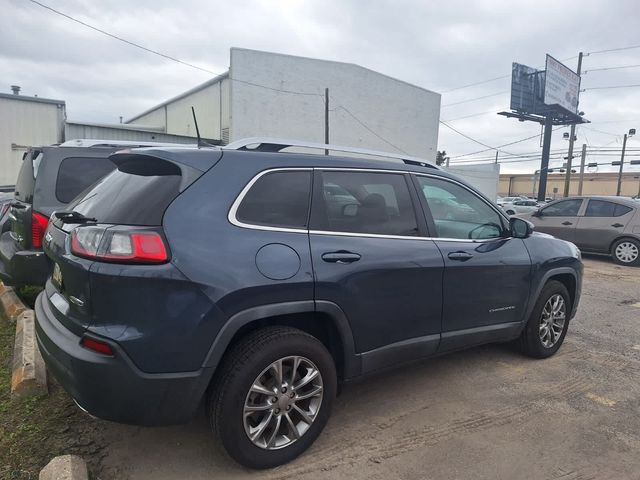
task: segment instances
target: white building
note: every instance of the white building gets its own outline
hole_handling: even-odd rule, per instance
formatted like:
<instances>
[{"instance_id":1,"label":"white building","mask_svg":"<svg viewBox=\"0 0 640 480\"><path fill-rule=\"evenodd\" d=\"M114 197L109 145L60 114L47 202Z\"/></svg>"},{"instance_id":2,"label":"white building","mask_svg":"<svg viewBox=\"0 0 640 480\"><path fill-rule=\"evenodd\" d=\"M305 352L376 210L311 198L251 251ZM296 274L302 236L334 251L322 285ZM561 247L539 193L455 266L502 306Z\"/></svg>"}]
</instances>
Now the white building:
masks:
<instances>
[{"instance_id":1,"label":"white building","mask_svg":"<svg viewBox=\"0 0 640 480\"><path fill-rule=\"evenodd\" d=\"M13 94L0 94L0 187L14 185L18 173L21 166L22 157L28 147L36 145L47 145L59 142L63 136L66 114L64 101L19 95L20 87L13 86Z\"/></svg>"},{"instance_id":2,"label":"white building","mask_svg":"<svg viewBox=\"0 0 640 480\"><path fill-rule=\"evenodd\" d=\"M133 125L139 124L159 128L170 134L194 136L195 130L190 106L195 108L200 132L203 138L220 139L225 144L238 139L259 136L289 138L324 143L325 127L325 88L329 88L329 143L379 150L401 152L435 161L440 107L440 95L425 89L353 64L243 49L231 48L230 70L215 78L130 119L127 123Z\"/></svg>"}]
</instances>

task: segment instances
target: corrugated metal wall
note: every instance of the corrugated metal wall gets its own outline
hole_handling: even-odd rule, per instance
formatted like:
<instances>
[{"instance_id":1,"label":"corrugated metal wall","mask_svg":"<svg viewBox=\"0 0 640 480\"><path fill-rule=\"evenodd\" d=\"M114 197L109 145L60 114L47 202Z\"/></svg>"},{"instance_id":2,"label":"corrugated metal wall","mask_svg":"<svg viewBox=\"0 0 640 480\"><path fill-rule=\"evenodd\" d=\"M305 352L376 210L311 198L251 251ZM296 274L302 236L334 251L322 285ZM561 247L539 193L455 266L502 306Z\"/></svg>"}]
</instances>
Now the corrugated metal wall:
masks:
<instances>
[{"instance_id":1,"label":"corrugated metal wall","mask_svg":"<svg viewBox=\"0 0 640 480\"><path fill-rule=\"evenodd\" d=\"M105 125L87 124L68 122L65 126L65 140L86 139L120 140L143 141L151 141L171 143L192 144L196 142L195 138L179 135L174 135L147 130L139 130L129 127L121 127L117 125L111 126Z\"/></svg>"},{"instance_id":2,"label":"corrugated metal wall","mask_svg":"<svg viewBox=\"0 0 640 480\"><path fill-rule=\"evenodd\" d=\"M7 95L0 97L0 186L14 185L20 168L22 164L22 156L28 147L54 144L62 141L63 126L65 115L65 106L64 102L57 103L48 101L40 101L16 96L16 98Z\"/></svg>"}]
</instances>

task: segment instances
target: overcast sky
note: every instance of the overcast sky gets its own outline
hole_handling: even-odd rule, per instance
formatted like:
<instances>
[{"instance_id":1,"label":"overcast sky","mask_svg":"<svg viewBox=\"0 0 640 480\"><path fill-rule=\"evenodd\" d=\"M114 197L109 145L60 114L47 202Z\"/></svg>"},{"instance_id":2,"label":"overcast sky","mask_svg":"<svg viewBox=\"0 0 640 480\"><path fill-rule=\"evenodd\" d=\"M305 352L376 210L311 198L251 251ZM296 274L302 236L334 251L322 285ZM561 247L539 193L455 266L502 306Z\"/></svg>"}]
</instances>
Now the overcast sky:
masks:
<instances>
[{"instance_id":1,"label":"overcast sky","mask_svg":"<svg viewBox=\"0 0 640 480\"><path fill-rule=\"evenodd\" d=\"M104 0L41 0L45 4L119 36L215 72L224 72L228 67L230 47L234 46L355 63L443 94L441 118L468 136L494 147L540 133L538 124L524 123L494 115L508 107L511 61L536 67L543 66L546 52L576 69L577 54L640 44L640 11L636 0L603 0L515 2L511 0L383 1L304 1ZM22 94L66 100L68 119L116 123L120 115L127 118L211 78L211 74L164 59L132 47L63 18L27 0L0 0L0 91L8 93L10 84L22 85ZM580 109L593 124L578 128L578 145L621 147L621 135L630 128L640 128L640 87L588 90L581 94ZM640 67L588 72L596 68L640 65L640 48L586 55L583 64L582 88L640 84ZM485 149L441 125L438 146L453 157ZM503 149L510 153L540 152L538 138ZM537 161L525 163L505 163L501 171L533 171ZM567 148L561 130L554 132L552 150ZM502 79L446 93L450 89L504 75ZM640 136L629 141L629 147L640 148ZM446 106L483 96L487 98ZM600 156L601 162L613 159Z\"/></svg>"}]
</instances>

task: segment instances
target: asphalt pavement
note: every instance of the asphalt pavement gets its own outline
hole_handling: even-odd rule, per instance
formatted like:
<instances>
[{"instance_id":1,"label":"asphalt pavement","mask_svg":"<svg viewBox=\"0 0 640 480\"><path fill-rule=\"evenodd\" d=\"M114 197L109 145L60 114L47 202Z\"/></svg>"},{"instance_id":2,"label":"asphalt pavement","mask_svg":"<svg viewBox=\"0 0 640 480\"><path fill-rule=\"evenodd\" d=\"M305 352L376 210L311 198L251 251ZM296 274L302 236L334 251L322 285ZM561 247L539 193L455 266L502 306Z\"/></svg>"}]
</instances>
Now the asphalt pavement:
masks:
<instances>
[{"instance_id":1,"label":"asphalt pavement","mask_svg":"<svg viewBox=\"0 0 640 480\"><path fill-rule=\"evenodd\" d=\"M426 479L532 479L565 480L604 479L640 479L640 268L618 267L606 258L586 257L582 302L559 354L545 361L526 358L504 345L490 345L406 366L346 387L336 403L331 420L315 445L296 461L273 470L257 472L244 469L228 459L211 434L204 411L189 425L169 428L142 428L103 423L108 445L99 479L163 480L176 479L347 479L351 480Z\"/></svg>"}]
</instances>

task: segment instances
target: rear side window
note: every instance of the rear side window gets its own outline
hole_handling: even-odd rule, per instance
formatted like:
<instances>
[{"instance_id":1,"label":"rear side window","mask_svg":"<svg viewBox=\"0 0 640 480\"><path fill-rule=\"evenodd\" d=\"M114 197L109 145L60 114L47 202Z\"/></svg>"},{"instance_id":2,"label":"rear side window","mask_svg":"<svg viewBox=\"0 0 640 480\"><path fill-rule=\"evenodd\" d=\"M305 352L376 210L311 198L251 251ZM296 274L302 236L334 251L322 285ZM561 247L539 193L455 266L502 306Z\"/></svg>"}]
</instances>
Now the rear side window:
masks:
<instances>
[{"instance_id":1,"label":"rear side window","mask_svg":"<svg viewBox=\"0 0 640 480\"><path fill-rule=\"evenodd\" d=\"M96 181L115 169L116 166L107 158L68 157L61 161L56 182L55 193L56 197L60 202L67 203L73 199Z\"/></svg>"},{"instance_id":2,"label":"rear side window","mask_svg":"<svg viewBox=\"0 0 640 480\"><path fill-rule=\"evenodd\" d=\"M628 213L633 209L625 205L617 204L616 205L614 213L614 217L618 217L624 215Z\"/></svg>"},{"instance_id":3,"label":"rear side window","mask_svg":"<svg viewBox=\"0 0 640 480\"><path fill-rule=\"evenodd\" d=\"M139 155L123 163L70 204L67 210L72 210L95 219L100 223L147 226L161 225L164 213L169 204L177 197L180 192L182 177L180 168L173 164L156 158Z\"/></svg>"},{"instance_id":4,"label":"rear side window","mask_svg":"<svg viewBox=\"0 0 640 480\"><path fill-rule=\"evenodd\" d=\"M579 210L582 204L582 199L572 199L568 200L565 200L554 203L543 209L542 212L544 216L577 216Z\"/></svg>"},{"instance_id":5,"label":"rear side window","mask_svg":"<svg viewBox=\"0 0 640 480\"><path fill-rule=\"evenodd\" d=\"M346 171L324 171L322 175L322 188L317 189L323 196L313 203L312 230L400 236L417 236L419 232L415 213L404 174Z\"/></svg>"},{"instance_id":6,"label":"rear side window","mask_svg":"<svg viewBox=\"0 0 640 480\"><path fill-rule=\"evenodd\" d=\"M611 202L596 200L589 200L586 210L585 215L587 217L614 217L616 204Z\"/></svg>"},{"instance_id":7,"label":"rear side window","mask_svg":"<svg viewBox=\"0 0 640 480\"><path fill-rule=\"evenodd\" d=\"M303 229L307 227L311 187L311 171L277 171L265 174L258 178L243 198L236 212L236 219L243 223L262 226Z\"/></svg>"}]
</instances>

